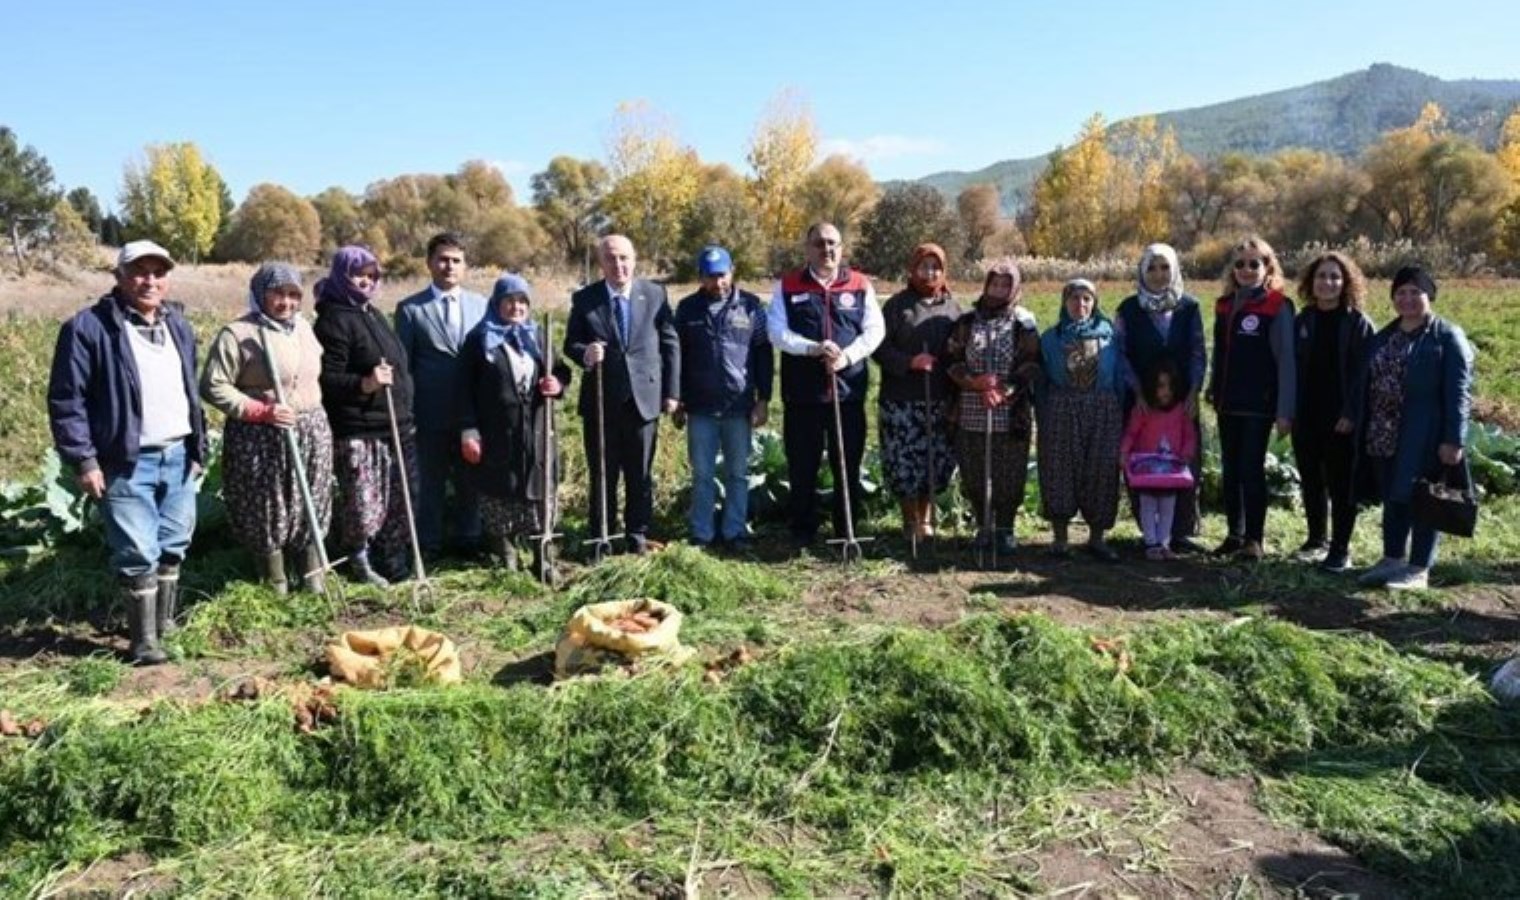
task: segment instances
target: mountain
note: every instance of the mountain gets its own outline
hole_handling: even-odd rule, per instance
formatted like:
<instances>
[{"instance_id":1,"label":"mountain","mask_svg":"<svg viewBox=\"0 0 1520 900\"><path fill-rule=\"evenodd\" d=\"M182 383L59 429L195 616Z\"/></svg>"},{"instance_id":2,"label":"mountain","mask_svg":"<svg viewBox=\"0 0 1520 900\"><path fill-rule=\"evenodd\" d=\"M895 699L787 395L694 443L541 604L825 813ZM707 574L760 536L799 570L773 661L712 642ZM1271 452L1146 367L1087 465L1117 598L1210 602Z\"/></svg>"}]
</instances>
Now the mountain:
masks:
<instances>
[{"instance_id":1,"label":"mountain","mask_svg":"<svg viewBox=\"0 0 1520 900\"><path fill-rule=\"evenodd\" d=\"M1156 114L1159 125L1172 127L1183 150L1205 159L1234 151L1263 155L1288 147L1305 147L1354 157L1386 131L1411 125L1426 102L1435 102L1445 111L1448 128L1492 149L1505 118L1520 102L1520 80L1445 80L1381 62L1365 70L1295 88L1190 109ZM1022 159L1001 161L974 172L945 171L917 179L952 197L969 184L991 181L998 185L1007 209L1023 207L1032 184L1047 164L1047 155Z\"/></svg>"}]
</instances>

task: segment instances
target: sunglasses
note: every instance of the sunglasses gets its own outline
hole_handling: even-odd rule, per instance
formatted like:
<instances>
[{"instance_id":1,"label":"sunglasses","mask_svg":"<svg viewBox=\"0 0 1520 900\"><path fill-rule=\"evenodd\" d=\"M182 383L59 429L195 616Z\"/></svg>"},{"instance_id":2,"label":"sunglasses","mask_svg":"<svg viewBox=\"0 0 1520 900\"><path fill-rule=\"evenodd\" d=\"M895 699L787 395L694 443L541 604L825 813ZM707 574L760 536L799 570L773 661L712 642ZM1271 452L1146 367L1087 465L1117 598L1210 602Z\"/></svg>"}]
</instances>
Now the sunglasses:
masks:
<instances>
[{"instance_id":1,"label":"sunglasses","mask_svg":"<svg viewBox=\"0 0 1520 900\"><path fill-rule=\"evenodd\" d=\"M1262 260L1258 259L1237 259L1234 263L1235 270L1243 270L1248 268L1254 271L1262 268L1264 264Z\"/></svg>"}]
</instances>

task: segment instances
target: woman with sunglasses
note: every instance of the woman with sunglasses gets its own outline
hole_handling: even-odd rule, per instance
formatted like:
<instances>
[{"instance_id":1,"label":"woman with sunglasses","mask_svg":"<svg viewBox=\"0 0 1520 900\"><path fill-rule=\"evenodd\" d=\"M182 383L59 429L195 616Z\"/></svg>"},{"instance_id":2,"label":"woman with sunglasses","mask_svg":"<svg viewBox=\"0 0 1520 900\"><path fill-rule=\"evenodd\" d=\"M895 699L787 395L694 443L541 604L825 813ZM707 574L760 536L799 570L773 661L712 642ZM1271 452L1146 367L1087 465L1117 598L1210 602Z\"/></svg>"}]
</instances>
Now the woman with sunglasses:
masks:
<instances>
[{"instance_id":1,"label":"woman with sunglasses","mask_svg":"<svg viewBox=\"0 0 1520 900\"><path fill-rule=\"evenodd\" d=\"M1154 243L1145 247L1138 265L1136 293L1122 301L1117 308L1114 322L1114 342L1118 350L1118 371L1127 390L1124 411L1126 421L1133 406L1145 404L1142 381L1165 362L1178 374L1176 393L1199 434L1197 395L1203 384L1207 360L1203 318L1199 301L1184 292L1183 275L1176 250L1165 243ZM1170 546L1175 551L1199 553L1205 549L1195 540L1200 520L1196 488L1177 493ZM1200 461L1196 452L1190 462L1196 484L1200 476ZM1139 498L1131 491L1130 504L1138 516Z\"/></svg>"},{"instance_id":2,"label":"woman with sunglasses","mask_svg":"<svg viewBox=\"0 0 1520 900\"><path fill-rule=\"evenodd\" d=\"M1251 235L1232 248L1230 264L1222 278L1223 293L1216 302L1213 361L1207 398L1217 411L1221 453L1221 471L1228 535L1215 551L1216 555L1237 555L1248 561L1258 561L1264 556L1264 533L1268 498L1264 463L1274 423L1280 435L1291 431L1296 398L1296 368L1294 362L1294 304L1283 291L1284 279L1273 249L1262 237Z\"/></svg>"}]
</instances>

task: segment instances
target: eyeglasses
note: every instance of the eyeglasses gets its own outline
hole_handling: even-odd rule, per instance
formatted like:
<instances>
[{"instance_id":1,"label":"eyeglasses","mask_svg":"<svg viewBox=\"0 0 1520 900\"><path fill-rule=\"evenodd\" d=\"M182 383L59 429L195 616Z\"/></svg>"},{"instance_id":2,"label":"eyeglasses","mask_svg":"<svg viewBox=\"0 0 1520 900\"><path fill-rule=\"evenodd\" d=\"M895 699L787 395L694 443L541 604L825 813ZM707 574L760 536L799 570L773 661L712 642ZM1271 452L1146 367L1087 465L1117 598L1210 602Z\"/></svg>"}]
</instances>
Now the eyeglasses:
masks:
<instances>
[{"instance_id":1,"label":"eyeglasses","mask_svg":"<svg viewBox=\"0 0 1520 900\"><path fill-rule=\"evenodd\" d=\"M840 242L836 240L831 240L819 238L811 241L811 246L821 249L839 246Z\"/></svg>"},{"instance_id":2,"label":"eyeglasses","mask_svg":"<svg viewBox=\"0 0 1520 900\"><path fill-rule=\"evenodd\" d=\"M1264 262L1259 259L1237 259L1234 263L1235 270L1243 270L1248 268L1254 271L1263 268Z\"/></svg>"}]
</instances>

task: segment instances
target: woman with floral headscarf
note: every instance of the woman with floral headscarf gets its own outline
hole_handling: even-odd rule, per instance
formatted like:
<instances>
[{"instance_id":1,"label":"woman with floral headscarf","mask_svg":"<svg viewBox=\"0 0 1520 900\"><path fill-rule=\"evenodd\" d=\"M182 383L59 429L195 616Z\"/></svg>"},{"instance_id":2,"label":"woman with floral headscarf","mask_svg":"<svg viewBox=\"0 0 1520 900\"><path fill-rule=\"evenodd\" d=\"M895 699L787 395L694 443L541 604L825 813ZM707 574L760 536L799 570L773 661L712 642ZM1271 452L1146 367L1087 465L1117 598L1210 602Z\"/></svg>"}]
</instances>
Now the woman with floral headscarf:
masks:
<instances>
[{"instance_id":1,"label":"woman with floral headscarf","mask_svg":"<svg viewBox=\"0 0 1520 900\"><path fill-rule=\"evenodd\" d=\"M473 465L474 482L480 494L483 526L509 571L518 569L518 541L540 531L545 468L556 464L545 456L540 441L546 418L546 406L563 396L572 373L560 360L550 371L545 365L545 338L530 317L531 291L529 283L519 275L506 273L496 280L484 318L469 334L461 350L462 386L459 418L462 456ZM557 505L550 495L551 522ZM542 570L535 556L534 571ZM548 478L551 490L557 479Z\"/></svg>"},{"instance_id":2,"label":"woman with floral headscarf","mask_svg":"<svg viewBox=\"0 0 1520 900\"><path fill-rule=\"evenodd\" d=\"M1023 504L1033 423L1032 402L1034 389L1040 377L1040 344L1035 316L1021 306L1021 274L1011 258L995 262L988 270L982 293L971 310L958 319L945 346L950 378L959 387L956 450L962 477L962 491L973 508L978 522L977 547L1009 555L1016 547L1014 531L1017 510ZM991 509L984 502L990 486ZM991 461L987 460L989 442Z\"/></svg>"},{"instance_id":3,"label":"woman with floral headscarf","mask_svg":"<svg viewBox=\"0 0 1520 900\"><path fill-rule=\"evenodd\" d=\"M883 371L878 411L883 469L889 488L900 500L906 537L932 537L935 497L947 487L956 465L950 438L949 407L955 392L941 359L950 331L963 312L946 284L946 252L936 244L926 243L915 248L909 263L909 285L889 299L882 309L887 334L873 356ZM931 454L935 471L928 471Z\"/></svg>"},{"instance_id":4,"label":"woman with floral headscarf","mask_svg":"<svg viewBox=\"0 0 1520 900\"><path fill-rule=\"evenodd\" d=\"M1179 374L1177 391L1184 409L1194 421L1195 432L1199 432L1197 399L1203 387L1207 361L1204 324L1200 303L1184 291L1183 275L1176 250L1165 243L1153 243L1144 249L1137 269L1137 291L1118 305L1114 320L1114 341L1118 349L1119 373L1126 389L1124 413L1127 418L1132 406L1145 404L1142 386L1147 375L1167 358ZM1206 549L1196 541L1201 519L1196 488L1177 492L1170 547L1179 552L1200 553ZM1200 459L1196 456L1189 462L1196 484L1201 474ZM1130 504L1138 517L1139 497L1131 491Z\"/></svg>"},{"instance_id":5,"label":"woman with floral headscarf","mask_svg":"<svg viewBox=\"0 0 1520 900\"><path fill-rule=\"evenodd\" d=\"M335 474L339 493L338 548L349 557L352 574L359 580L379 587L389 584L385 576L403 577L409 568L405 551L408 532L401 481L402 465L411 483L417 483L412 403L413 391L405 351L388 322L372 303L379 294L381 276L377 257L361 246L345 246L334 254L330 274L316 284L318 318L313 329L323 348L321 392L335 439ZM394 452L386 391L390 393L403 450L399 460Z\"/></svg>"},{"instance_id":6,"label":"woman with floral headscarf","mask_svg":"<svg viewBox=\"0 0 1520 900\"><path fill-rule=\"evenodd\" d=\"M1096 285L1085 279L1072 279L1063 288L1059 323L1046 330L1040 341L1044 379L1039 406L1038 452L1039 478L1043 515L1053 523L1053 554L1068 553L1068 522L1080 511L1089 531L1088 547L1093 554L1109 562L1118 557L1105 541L1105 534L1116 522L1119 491L1119 441L1123 426L1120 398L1123 386L1118 369L1118 351L1109 319L1099 310Z\"/></svg>"},{"instance_id":7,"label":"woman with floral headscarf","mask_svg":"<svg viewBox=\"0 0 1520 900\"><path fill-rule=\"evenodd\" d=\"M224 327L212 342L199 386L203 399L226 416L223 445L223 493L232 530L238 541L254 553L262 579L281 595L287 593L286 550L292 553L306 588L315 592L323 587L317 542L324 539L331 513L332 439L319 385L323 349L300 311L304 291L299 270L285 262L269 262L261 266L251 278L247 314ZM293 429L322 534L312 534L295 468L283 433L284 429ZM272 356L275 372L267 363Z\"/></svg>"}]
</instances>

